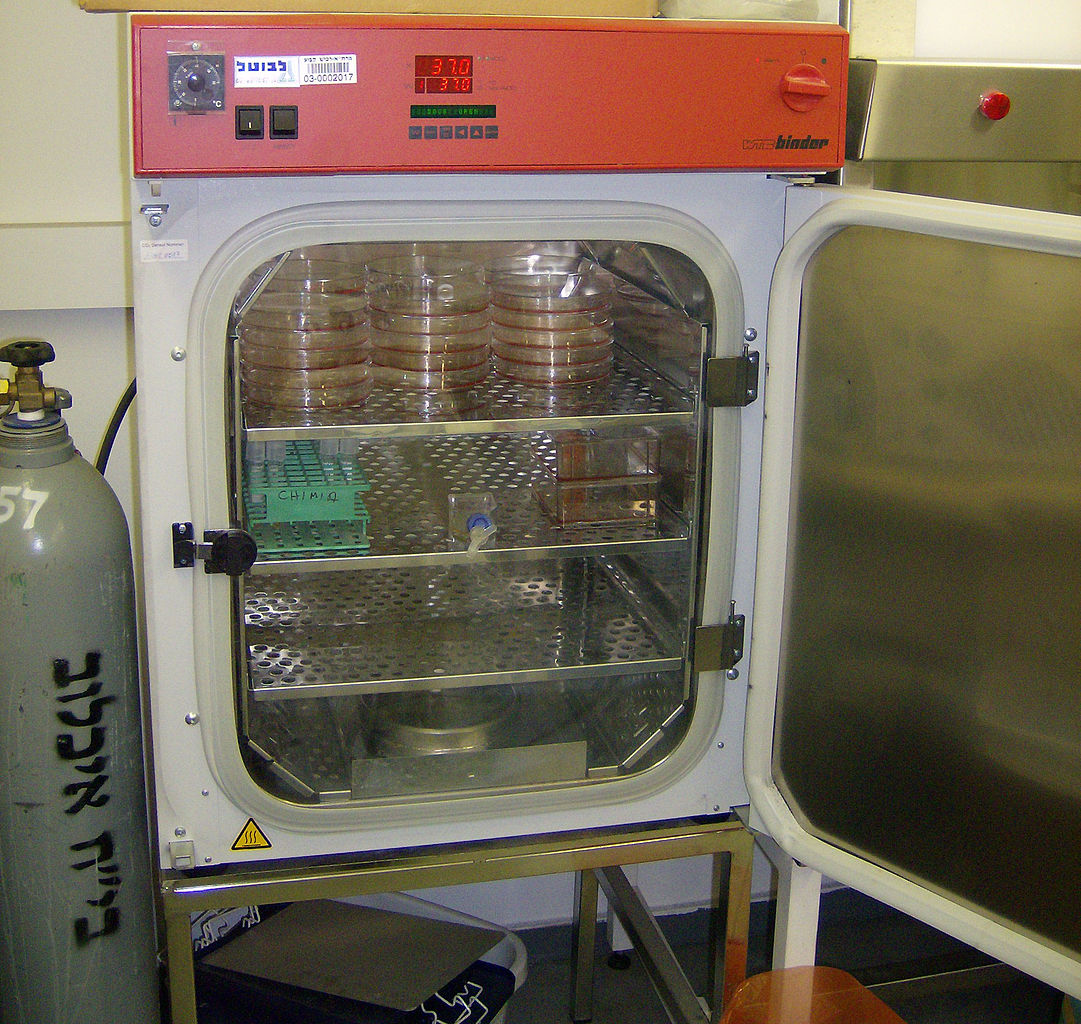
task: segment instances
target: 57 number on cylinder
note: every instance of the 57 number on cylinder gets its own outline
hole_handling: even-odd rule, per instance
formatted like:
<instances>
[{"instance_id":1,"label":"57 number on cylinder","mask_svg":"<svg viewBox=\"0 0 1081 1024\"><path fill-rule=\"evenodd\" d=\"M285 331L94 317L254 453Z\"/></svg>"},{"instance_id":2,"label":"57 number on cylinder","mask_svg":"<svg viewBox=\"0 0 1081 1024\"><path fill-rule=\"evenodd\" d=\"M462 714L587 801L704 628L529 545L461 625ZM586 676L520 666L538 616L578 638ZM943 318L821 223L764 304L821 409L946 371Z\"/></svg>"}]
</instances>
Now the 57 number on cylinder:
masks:
<instances>
[{"instance_id":1,"label":"57 number on cylinder","mask_svg":"<svg viewBox=\"0 0 1081 1024\"><path fill-rule=\"evenodd\" d=\"M21 497L26 506L25 514L22 520L22 529L28 531L33 529L37 515L50 496L50 492L34 490L27 486L15 485L0 486L0 525L12 520L17 511L16 499Z\"/></svg>"}]
</instances>

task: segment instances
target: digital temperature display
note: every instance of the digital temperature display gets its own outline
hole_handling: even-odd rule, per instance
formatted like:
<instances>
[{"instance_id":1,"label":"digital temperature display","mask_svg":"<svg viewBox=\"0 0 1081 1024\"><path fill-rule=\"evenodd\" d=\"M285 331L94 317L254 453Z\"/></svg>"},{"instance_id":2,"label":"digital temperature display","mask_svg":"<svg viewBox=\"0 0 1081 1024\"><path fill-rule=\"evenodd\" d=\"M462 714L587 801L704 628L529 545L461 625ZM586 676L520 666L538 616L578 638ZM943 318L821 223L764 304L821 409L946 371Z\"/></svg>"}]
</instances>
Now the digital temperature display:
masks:
<instances>
[{"instance_id":1,"label":"digital temperature display","mask_svg":"<svg viewBox=\"0 0 1081 1024\"><path fill-rule=\"evenodd\" d=\"M473 74L474 58L469 55L416 55L415 60L415 92L426 94L467 94L473 92Z\"/></svg>"}]
</instances>

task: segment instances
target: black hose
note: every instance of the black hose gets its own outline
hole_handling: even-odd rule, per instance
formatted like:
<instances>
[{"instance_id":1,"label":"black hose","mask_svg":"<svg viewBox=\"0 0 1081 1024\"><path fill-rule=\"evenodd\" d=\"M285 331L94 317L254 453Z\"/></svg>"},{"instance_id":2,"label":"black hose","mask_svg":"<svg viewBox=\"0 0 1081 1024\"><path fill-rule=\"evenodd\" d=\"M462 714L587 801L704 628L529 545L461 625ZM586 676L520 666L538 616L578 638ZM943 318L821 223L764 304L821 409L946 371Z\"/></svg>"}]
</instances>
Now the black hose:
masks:
<instances>
[{"instance_id":1,"label":"black hose","mask_svg":"<svg viewBox=\"0 0 1081 1024\"><path fill-rule=\"evenodd\" d=\"M136 391L136 381L134 378L128 386L115 409L109 422L96 458L95 467L103 476L110 456L115 439L128 408L135 397Z\"/></svg>"}]
</instances>

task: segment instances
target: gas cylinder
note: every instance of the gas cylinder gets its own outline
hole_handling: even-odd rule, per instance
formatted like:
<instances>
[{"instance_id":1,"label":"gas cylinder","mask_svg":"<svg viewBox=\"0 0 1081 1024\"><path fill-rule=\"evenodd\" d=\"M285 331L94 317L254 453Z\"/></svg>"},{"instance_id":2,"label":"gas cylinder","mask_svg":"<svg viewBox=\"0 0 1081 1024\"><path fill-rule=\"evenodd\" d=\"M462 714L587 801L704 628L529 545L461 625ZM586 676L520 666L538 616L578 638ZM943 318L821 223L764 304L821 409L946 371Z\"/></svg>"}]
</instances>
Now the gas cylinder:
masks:
<instances>
[{"instance_id":1,"label":"gas cylinder","mask_svg":"<svg viewBox=\"0 0 1081 1024\"><path fill-rule=\"evenodd\" d=\"M77 453L59 410L72 404L68 392L43 385L41 366L55 358L51 345L35 339L18 339L0 349L0 359L15 366L14 380L0 379L0 478L0 1024L156 1024L160 1020L156 930L148 840L132 563L127 526L121 506L102 476Z\"/></svg>"}]
</instances>

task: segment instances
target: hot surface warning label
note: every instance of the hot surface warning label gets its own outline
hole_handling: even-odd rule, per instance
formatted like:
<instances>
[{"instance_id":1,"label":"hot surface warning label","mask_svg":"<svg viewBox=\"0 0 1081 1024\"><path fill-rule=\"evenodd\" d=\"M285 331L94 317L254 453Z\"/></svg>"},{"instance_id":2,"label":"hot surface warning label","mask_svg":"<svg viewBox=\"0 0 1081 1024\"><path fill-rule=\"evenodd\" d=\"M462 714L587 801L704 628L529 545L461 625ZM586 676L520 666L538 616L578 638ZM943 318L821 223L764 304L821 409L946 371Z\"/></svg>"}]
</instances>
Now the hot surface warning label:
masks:
<instances>
[{"instance_id":1,"label":"hot surface warning label","mask_svg":"<svg viewBox=\"0 0 1081 1024\"><path fill-rule=\"evenodd\" d=\"M253 818L249 818L230 848L235 851L269 849L273 846Z\"/></svg>"}]
</instances>

